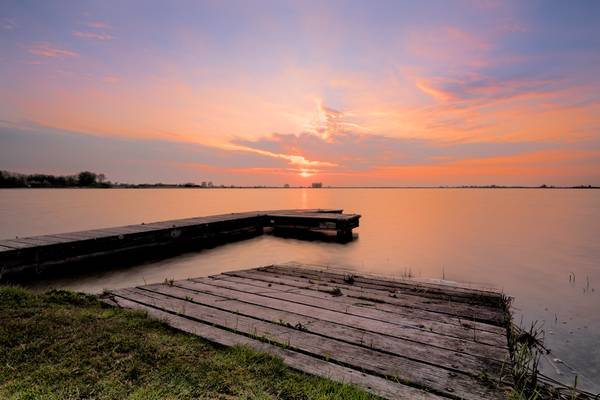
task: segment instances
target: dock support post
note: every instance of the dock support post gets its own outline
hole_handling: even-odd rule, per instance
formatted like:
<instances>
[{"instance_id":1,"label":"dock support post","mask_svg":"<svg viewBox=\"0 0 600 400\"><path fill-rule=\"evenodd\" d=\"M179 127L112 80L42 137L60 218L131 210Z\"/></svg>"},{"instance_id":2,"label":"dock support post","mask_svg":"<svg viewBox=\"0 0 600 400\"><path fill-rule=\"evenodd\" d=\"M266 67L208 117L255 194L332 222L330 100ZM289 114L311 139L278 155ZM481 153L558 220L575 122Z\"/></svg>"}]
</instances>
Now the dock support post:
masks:
<instances>
[{"instance_id":1,"label":"dock support post","mask_svg":"<svg viewBox=\"0 0 600 400\"><path fill-rule=\"evenodd\" d=\"M338 241L344 242L351 241L352 239L352 229L338 229L337 232L337 237Z\"/></svg>"}]
</instances>

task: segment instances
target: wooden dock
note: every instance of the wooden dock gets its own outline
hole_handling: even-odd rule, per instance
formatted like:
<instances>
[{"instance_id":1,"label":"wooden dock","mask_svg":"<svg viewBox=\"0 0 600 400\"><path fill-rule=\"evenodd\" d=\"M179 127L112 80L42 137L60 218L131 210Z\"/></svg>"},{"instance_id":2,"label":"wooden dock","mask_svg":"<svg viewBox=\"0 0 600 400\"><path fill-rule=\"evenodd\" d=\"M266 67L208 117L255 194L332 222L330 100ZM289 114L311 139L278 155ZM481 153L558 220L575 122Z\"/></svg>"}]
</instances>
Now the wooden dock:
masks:
<instances>
[{"instance_id":1,"label":"wooden dock","mask_svg":"<svg viewBox=\"0 0 600 400\"><path fill-rule=\"evenodd\" d=\"M111 291L104 300L117 306L144 311L176 328L226 346L243 345L278 356L291 367L301 371L357 385L386 399L505 399L511 382L509 351L507 345L507 305L505 297L499 292L445 284L350 273L351 272L290 263L228 273L208 277L169 282Z\"/></svg>"},{"instance_id":2,"label":"wooden dock","mask_svg":"<svg viewBox=\"0 0 600 400\"><path fill-rule=\"evenodd\" d=\"M145 257L182 252L256 236L262 234L265 228L297 232L336 231L338 241L352 241L352 229L358 227L360 214L344 214L338 209L311 209L309 210L285 210L248 212L182 219L93 230L0 240L0 278L33 272L40 272L52 266L61 266L101 259L105 261L113 256L121 261L129 257L139 261Z\"/></svg>"}]
</instances>

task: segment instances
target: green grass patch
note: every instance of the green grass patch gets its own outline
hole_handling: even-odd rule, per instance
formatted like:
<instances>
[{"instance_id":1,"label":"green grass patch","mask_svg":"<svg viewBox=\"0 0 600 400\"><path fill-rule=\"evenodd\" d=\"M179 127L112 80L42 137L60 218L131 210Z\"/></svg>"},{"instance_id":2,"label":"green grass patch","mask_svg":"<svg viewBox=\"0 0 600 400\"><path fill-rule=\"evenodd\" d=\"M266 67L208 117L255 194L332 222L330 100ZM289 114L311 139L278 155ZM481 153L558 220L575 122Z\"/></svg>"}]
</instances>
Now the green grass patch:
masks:
<instances>
[{"instance_id":1,"label":"green grass patch","mask_svg":"<svg viewBox=\"0 0 600 400\"><path fill-rule=\"evenodd\" d=\"M39 295L19 287L5 286L0 288L0 399L248 399L374 399L378 398L355 387L300 373L285 366L281 360L244 347L220 348L198 337L173 330L165 324L147 317L143 313L109 307L102 303L94 296L65 291L52 291Z\"/></svg>"}]
</instances>

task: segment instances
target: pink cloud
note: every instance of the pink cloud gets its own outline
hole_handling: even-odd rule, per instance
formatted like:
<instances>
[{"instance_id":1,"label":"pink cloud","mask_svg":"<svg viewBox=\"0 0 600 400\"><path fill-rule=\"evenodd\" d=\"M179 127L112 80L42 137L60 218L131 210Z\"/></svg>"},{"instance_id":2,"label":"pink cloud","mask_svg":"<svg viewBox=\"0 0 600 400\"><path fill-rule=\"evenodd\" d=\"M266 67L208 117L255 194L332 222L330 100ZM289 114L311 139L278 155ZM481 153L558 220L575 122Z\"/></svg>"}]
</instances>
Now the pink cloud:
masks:
<instances>
[{"instance_id":1,"label":"pink cloud","mask_svg":"<svg viewBox=\"0 0 600 400\"><path fill-rule=\"evenodd\" d=\"M96 40L102 41L106 41L114 39L115 38L111 35L106 33L86 32L78 31L74 31L73 35L80 38Z\"/></svg>"},{"instance_id":2,"label":"pink cloud","mask_svg":"<svg viewBox=\"0 0 600 400\"><path fill-rule=\"evenodd\" d=\"M110 29L111 27L110 25L104 22L100 21L89 21L91 22L87 22L85 25L91 28L98 29Z\"/></svg>"},{"instance_id":3,"label":"pink cloud","mask_svg":"<svg viewBox=\"0 0 600 400\"><path fill-rule=\"evenodd\" d=\"M51 58L64 57L74 57L80 55L76 52L56 47L48 43L35 43L28 49L29 53L39 56L47 57Z\"/></svg>"},{"instance_id":4,"label":"pink cloud","mask_svg":"<svg viewBox=\"0 0 600 400\"><path fill-rule=\"evenodd\" d=\"M550 92L553 87L560 83L560 79L554 78L550 79L530 78L525 77L500 79L477 73L470 73L462 76L454 77L444 77L418 78L415 85L423 92L439 100L446 101L469 101L510 99L537 94Z\"/></svg>"}]
</instances>

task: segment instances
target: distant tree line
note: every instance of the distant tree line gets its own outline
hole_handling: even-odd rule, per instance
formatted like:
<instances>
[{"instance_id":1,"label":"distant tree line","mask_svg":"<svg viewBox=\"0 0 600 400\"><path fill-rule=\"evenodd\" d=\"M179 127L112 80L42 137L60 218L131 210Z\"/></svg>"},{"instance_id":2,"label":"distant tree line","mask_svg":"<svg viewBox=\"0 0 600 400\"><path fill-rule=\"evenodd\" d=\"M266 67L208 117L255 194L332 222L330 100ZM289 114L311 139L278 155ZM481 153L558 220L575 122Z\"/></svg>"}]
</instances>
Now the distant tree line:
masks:
<instances>
[{"instance_id":1,"label":"distant tree line","mask_svg":"<svg viewBox=\"0 0 600 400\"><path fill-rule=\"evenodd\" d=\"M65 187L111 187L111 183L106 181L105 175L87 171L83 171L75 175L70 175L60 176L45 174L26 174L16 173L8 171L0 170L0 188L24 188L28 187L37 188L42 188L46 187L50 188Z\"/></svg>"}]
</instances>

